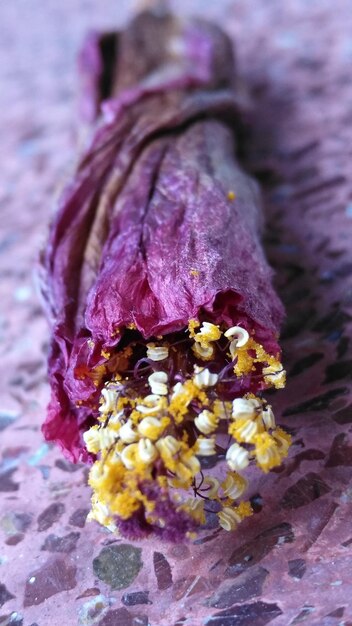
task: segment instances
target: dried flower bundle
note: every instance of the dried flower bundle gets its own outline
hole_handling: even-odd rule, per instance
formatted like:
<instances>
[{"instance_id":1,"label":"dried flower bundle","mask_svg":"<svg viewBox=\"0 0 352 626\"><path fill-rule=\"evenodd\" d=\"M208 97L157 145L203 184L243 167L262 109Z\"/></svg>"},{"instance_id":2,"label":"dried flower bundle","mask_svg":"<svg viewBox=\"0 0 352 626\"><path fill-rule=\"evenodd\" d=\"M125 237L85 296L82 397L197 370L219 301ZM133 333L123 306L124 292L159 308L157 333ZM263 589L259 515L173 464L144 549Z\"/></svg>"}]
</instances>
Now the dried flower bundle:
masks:
<instances>
[{"instance_id":1,"label":"dried flower bundle","mask_svg":"<svg viewBox=\"0 0 352 626\"><path fill-rule=\"evenodd\" d=\"M58 442L71 460L91 462L90 483L94 491L91 518L131 539L153 533L175 541L191 535L204 523L207 502L212 501L221 526L229 531L252 512L249 501L241 499L248 485L243 473L251 463L265 472L280 464L290 445L289 436L277 426L271 407L261 395L266 388L285 386L285 373L281 365L278 335L283 309L271 285L271 274L260 243L262 217L257 185L241 168L236 159L235 122L238 116L240 98L236 90L234 64L230 42L218 28L198 20L185 24L168 15L140 15L122 34L89 37L80 59L84 74L86 111L93 117L104 97L103 116L92 140L62 198L42 260L44 281L43 291L52 325L52 338L49 368L52 396L43 430L46 439Z\"/></svg>"}]
</instances>

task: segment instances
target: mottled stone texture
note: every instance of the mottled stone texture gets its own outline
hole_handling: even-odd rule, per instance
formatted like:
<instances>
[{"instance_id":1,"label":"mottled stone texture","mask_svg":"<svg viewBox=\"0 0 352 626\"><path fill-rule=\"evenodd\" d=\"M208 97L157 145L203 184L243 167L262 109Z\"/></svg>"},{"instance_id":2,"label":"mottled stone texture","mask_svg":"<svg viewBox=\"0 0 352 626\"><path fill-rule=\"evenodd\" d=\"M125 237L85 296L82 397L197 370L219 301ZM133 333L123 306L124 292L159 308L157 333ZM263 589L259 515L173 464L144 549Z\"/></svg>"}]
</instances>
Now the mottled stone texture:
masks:
<instances>
[{"instance_id":1,"label":"mottled stone texture","mask_svg":"<svg viewBox=\"0 0 352 626\"><path fill-rule=\"evenodd\" d=\"M209 528L194 544L179 547L153 541L132 546L125 570L116 556L124 543L97 526L85 523L89 502L85 467L74 467L62 459L59 451L43 443L40 430L48 397L45 369L47 330L35 292L33 269L58 193L70 172L85 134L75 114L76 77L74 60L83 35L92 26L107 29L120 26L133 7L131 1L64 0L60 3L18 0L1 4L0 52L8 60L0 66L1 183L0 188L0 322L1 448L0 471L0 625L35 626L116 626L244 626L308 624L314 626L347 626L352 623L351 552L352 402L351 398L352 232L351 159L352 131L352 14L349 1L339 0L333 6L326 0L271 0L225 0L214 2L175 0L179 12L198 12L220 20L237 41L239 71L253 96L253 112L240 149L248 167L262 183L268 218L267 249L288 314L283 334L285 358L290 380L286 391L272 397L278 415L293 435L294 445L282 469L253 481L253 499L257 514L232 535Z\"/></svg>"},{"instance_id":2,"label":"mottled stone texture","mask_svg":"<svg viewBox=\"0 0 352 626\"><path fill-rule=\"evenodd\" d=\"M141 559L141 548L128 544L106 546L93 561L93 569L95 574L98 578L106 583L113 589L123 589L129 587L134 581L143 565Z\"/></svg>"}]
</instances>

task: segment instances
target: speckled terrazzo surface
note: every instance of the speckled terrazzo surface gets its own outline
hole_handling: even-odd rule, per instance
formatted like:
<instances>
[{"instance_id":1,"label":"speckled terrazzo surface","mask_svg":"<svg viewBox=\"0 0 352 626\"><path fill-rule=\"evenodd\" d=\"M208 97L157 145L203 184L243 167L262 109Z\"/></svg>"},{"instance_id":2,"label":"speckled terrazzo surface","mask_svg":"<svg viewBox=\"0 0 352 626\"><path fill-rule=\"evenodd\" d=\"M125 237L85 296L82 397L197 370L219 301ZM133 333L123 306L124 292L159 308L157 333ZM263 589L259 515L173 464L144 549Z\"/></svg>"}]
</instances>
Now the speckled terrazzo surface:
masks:
<instances>
[{"instance_id":1,"label":"speckled terrazzo surface","mask_svg":"<svg viewBox=\"0 0 352 626\"><path fill-rule=\"evenodd\" d=\"M0 205L0 328L1 448L0 483L0 625L31 626L224 626L351 625L352 489L352 403L351 398L352 352L350 340L352 312L352 203L350 165L352 138L352 14L349 3L297 0L258 2L243 0L212 3L177 1L178 10L200 12L220 20L237 40L239 71L252 90L256 111L246 159L264 187L268 217L267 252L277 272L277 285L288 311L283 341L289 380L287 390L272 398L276 411L295 439L290 456L281 470L260 478L255 486L258 513L232 535L209 528L196 544L176 546L152 542L136 544L118 540L94 524L84 524L90 501L85 467L71 465L41 440L40 427L48 397L45 369L47 330L36 295L33 279L35 261L59 192L71 170L82 136L75 111L75 55L83 35L90 26L105 28L121 25L135 5L120 0L48 2L17 0L0 5L1 84L0 95L1 168Z\"/></svg>"}]
</instances>

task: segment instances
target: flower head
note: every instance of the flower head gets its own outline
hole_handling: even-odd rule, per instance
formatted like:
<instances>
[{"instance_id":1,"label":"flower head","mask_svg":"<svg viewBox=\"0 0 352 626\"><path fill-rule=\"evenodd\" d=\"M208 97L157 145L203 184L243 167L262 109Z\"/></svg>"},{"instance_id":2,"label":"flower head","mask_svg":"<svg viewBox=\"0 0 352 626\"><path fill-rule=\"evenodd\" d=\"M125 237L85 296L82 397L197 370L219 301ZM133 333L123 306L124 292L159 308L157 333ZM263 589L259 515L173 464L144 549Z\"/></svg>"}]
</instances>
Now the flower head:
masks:
<instances>
[{"instance_id":1,"label":"flower head","mask_svg":"<svg viewBox=\"0 0 352 626\"><path fill-rule=\"evenodd\" d=\"M140 522L145 532L150 526L161 532L166 528L166 520L158 518L155 513L158 502L166 497L175 517L188 515L193 524L200 525L204 522L204 502L208 499L216 500L220 506L218 516L220 527L232 531L251 510L241 499L247 488L247 480L242 474L253 460L265 472L279 464L288 451L289 438L282 429L277 429L272 408L262 399L251 392L230 401L222 397L226 390L226 347L231 337L219 327L211 369L196 365L197 354L192 348L199 343L192 329L187 340L178 341L178 336L167 336L168 347L163 359L151 359L133 380L129 372L134 371L143 346L147 355L151 344L140 339L131 344L130 361L126 373L119 373L118 394L115 381L107 381L102 389L98 423L83 434L88 451L96 455L97 459L91 470L90 484L94 490L92 517L110 527L128 529L127 522L131 519L130 537ZM228 470L221 483L215 476L202 477L201 458L217 456L218 451L222 451ZM245 342L266 360L270 358L252 338ZM232 438L225 451L220 442L224 431ZM148 498L146 486L153 484L153 499ZM212 324L203 322L202 328L213 331ZM178 361L188 364L183 369L174 367ZM233 372L231 382L242 377L239 371L236 378ZM163 339L159 338L159 349L163 349ZM231 367L231 356L227 361Z\"/></svg>"},{"instance_id":2,"label":"flower head","mask_svg":"<svg viewBox=\"0 0 352 626\"><path fill-rule=\"evenodd\" d=\"M204 521L206 499L216 500L220 526L231 531L252 511L243 499L247 482L242 475L251 464L266 472L279 464L288 452L290 440L282 429L276 427L274 415L261 393L270 387L282 388L285 380L277 340L283 309L271 285L271 274L260 243L261 212L257 186L240 168L235 157L233 121L239 113L238 94L234 88L234 68L229 39L217 28L197 20L188 25L168 14L161 18L152 14L134 20L118 44L118 72L113 62L105 68L99 37L91 38L84 68L89 79L89 57L94 61L89 84L97 89L103 74L110 98L104 105L104 115L70 185L64 193L42 259L43 294L52 327L49 373L52 395L43 431L47 439L57 441L73 461L82 460L92 464L89 481L93 491L91 518L129 538L155 535L174 540L190 536ZM138 42L145 41L142 64L130 63L134 55L140 57ZM205 478L202 469L206 464L215 468ZM177 53L170 55L169 40L175 41ZM94 111L100 103L101 94L95 93Z\"/></svg>"}]
</instances>

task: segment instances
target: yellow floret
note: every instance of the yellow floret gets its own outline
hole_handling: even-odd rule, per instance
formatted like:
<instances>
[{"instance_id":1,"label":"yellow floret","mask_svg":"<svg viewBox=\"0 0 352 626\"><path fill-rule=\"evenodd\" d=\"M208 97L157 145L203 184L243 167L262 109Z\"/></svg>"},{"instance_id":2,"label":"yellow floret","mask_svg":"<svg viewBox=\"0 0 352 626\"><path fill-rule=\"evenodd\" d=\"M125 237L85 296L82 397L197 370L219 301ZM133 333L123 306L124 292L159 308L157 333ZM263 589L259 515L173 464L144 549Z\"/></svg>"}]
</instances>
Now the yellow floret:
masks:
<instances>
[{"instance_id":1,"label":"yellow floret","mask_svg":"<svg viewBox=\"0 0 352 626\"><path fill-rule=\"evenodd\" d=\"M212 343L204 342L198 342L196 341L192 347L192 350L196 357L204 361L208 361L212 359L214 355L214 347L210 344Z\"/></svg>"},{"instance_id":2,"label":"yellow floret","mask_svg":"<svg viewBox=\"0 0 352 626\"><path fill-rule=\"evenodd\" d=\"M237 377L248 375L255 368L254 366L255 358L249 355L248 350L252 340L250 339L245 346L237 349L236 354L237 361L234 367L234 372Z\"/></svg>"},{"instance_id":3,"label":"yellow floret","mask_svg":"<svg viewBox=\"0 0 352 626\"><path fill-rule=\"evenodd\" d=\"M212 411L216 417L217 416L220 419L229 419L231 418L232 408L232 404L231 402L227 402L217 399L216 399L213 404Z\"/></svg>"},{"instance_id":4,"label":"yellow floret","mask_svg":"<svg viewBox=\"0 0 352 626\"><path fill-rule=\"evenodd\" d=\"M188 329L190 338L194 338L195 334L195 330L200 327L200 322L196 319L190 319L188 325Z\"/></svg>"},{"instance_id":5,"label":"yellow floret","mask_svg":"<svg viewBox=\"0 0 352 626\"><path fill-rule=\"evenodd\" d=\"M168 408L168 411L178 425L182 422L188 413L188 407L190 403L198 394L196 387L191 381L187 381L181 385L180 390L172 398Z\"/></svg>"},{"instance_id":6,"label":"yellow floret","mask_svg":"<svg viewBox=\"0 0 352 626\"><path fill-rule=\"evenodd\" d=\"M236 472L229 472L224 480L221 484L222 489L225 496L233 500L237 500L245 491L248 485L246 479Z\"/></svg>"},{"instance_id":7,"label":"yellow floret","mask_svg":"<svg viewBox=\"0 0 352 626\"><path fill-rule=\"evenodd\" d=\"M253 443L254 439L258 432L260 432L264 430L262 423L258 421L245 418L241 418L230 424L228 431L238 442L243 443Z\"/></svg>"},{"instance_id":8,"label":"yellow floret","mask_svg":"<svg viewBox=\"0 0 352 626\"><path fill-rule=\"evenodd\" d=\"M138 431L142 436L152 440L153 441L157 440L161 435L170 422L170 418L164 416L161 420L155 417L145 417L138 425Z\"/></svg>"},{"instance_id":9,"label":"yellow floret","mask_svg":"<svg viewBox=\"0 0 352 626\"><path fill-rule=\"evenodd\" d=\"M187 512L192 518L200 524L204 524L206 520L204 510L204 501L200 499L194 498L190 498L180 506L178 510L183 510Z\"/></svg>"},{"instance_id":10,"label":"yellow floret","mask_svg":"<svg viewBox=\"0 0 352 626\"><path fill-rule=\"evenodd\" d=\"M179 478L173 477L167 479L168 483L169 486L174 488L177 489L188 489L191 484L191 480L189 476L187 480L183 480Z\"/></svg>"},{"instance_id":11,"label":"yellow floret","mask_svg":"<svg viewBox=\"0 0 352 626\"><path fill-rule=\"evenodd\" d=\"M83 438L87 449L90 453L96 454L100 451L99 426L93 426L87 431L83 434Z\"/></svg>"},{"instance_id":12,"label":"yellow floret","mask_svg":"<svg viewBox=\"0 0 352 626\"><path fill-rule=\"evenodd\" d=\"M281 456L283 457L287 456L288 450L291 444L292 440L291 435L283 430L281 427L275 429L272 433L272 435L276 441L280 449Z\"/></svg>"},{"instance_id":13,"label":"yellow floret","mask_svg":"<svg viewBox=\"0 0 352 626\"><path fill-rule=\"evenodd\" d=\"M283 369L281 363L277 362L277 363L268 366L263 369L263 373L265 382L273 386L277 389L284 388L286 383L286 373Z\"/></svg>"},{"instance_id":14,"label":"yellow floret","mask_svg":"<svg viewBox=\"0 0 352 626\"><path fill-rule=\"evenodd\" d=\"M202 343L207 342L213 342L219 340L222 334L221 329L217 325L207 322L203 322L203 323L198 333L194 334L193 338L198 342Z\"/></svg>"},{"instance_id":15,"label":"yellow floret","mask_svg":"<svg viewBox=\"0 0 352 626\"><path fill-rule=\"evenodd\" d=\"M264 364L263 372L264 380L269 386L273 386L277 388L281 388L285 386L285 371L284 371L281 363L277 357L273 356L266 352L262 345L259 344L251 337L244 346L236 349L236 363L234 367L234 372L238 377L250 374L255 368L255 364L258 363ZM254 351L255 356L252 356Z\"/></svg>"},{"instance_id":16,"label":"yellow floret","mask_svg":"<svg viewBox=\"0 0 352 626\"><path fill-rule=\"evenodd\" d=\"M254 438L255 448L255 454L257 463L262 470L266 473L274 467L278 466L281 462L281 456L280 451L278 445L273 436L266 432L259 434Z\"/></svg>"},{"instance_id":17,"label":"yellow floret","mask_svg":"<svg viewBox=\"0 0 352 626\"><path fill-rule=\"evenodd\" d=\"M235 530L237 526L241 519L231 507L224 506L222 510L217 513L218 518L219 520L219 524L224 530L229 531Z\"/></svg>"},{"instance_id":18,"label":"yellow floret","mask_svg":"<svg viewBox=\"0 0 352 626\"><path fill-rule=\"evenodd\" d=\"M249 501L242 501L235 509L235 510L239 516L243 519L252 515L253 514L253 510Z\"/></svg>"},{"instance_id":19,"label":"yellow floret","mask_svg":"<svg viewBox=\"0 0 352 626\"><path fill-rule=\"evenodd\" d=\"M101 503L98 499L96 494L93 494L91 501L92 503L92 508L86 520L90 521L95 520L100 524L108 528L109 530L114 531L116 530L116 526L110 513L109 509L106 504Z\"/></svg>"}]
</instances>

